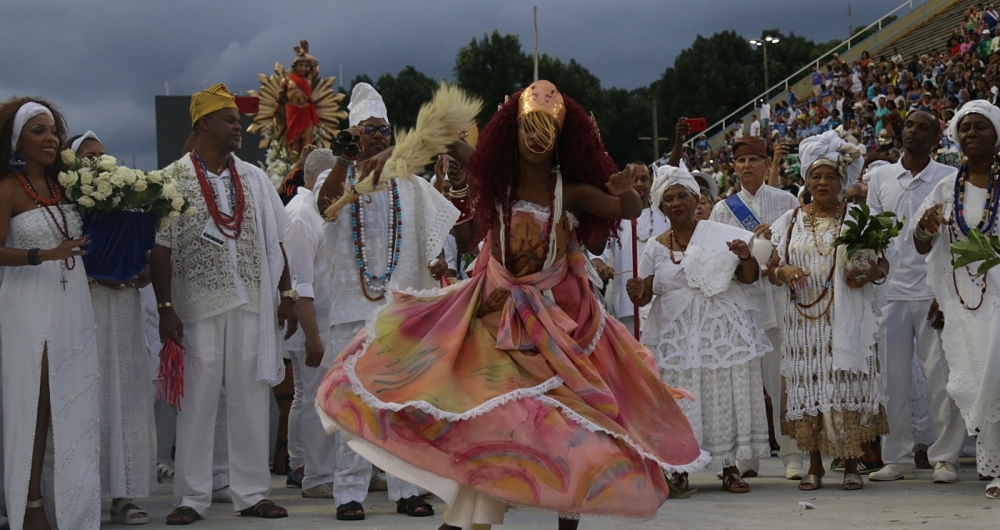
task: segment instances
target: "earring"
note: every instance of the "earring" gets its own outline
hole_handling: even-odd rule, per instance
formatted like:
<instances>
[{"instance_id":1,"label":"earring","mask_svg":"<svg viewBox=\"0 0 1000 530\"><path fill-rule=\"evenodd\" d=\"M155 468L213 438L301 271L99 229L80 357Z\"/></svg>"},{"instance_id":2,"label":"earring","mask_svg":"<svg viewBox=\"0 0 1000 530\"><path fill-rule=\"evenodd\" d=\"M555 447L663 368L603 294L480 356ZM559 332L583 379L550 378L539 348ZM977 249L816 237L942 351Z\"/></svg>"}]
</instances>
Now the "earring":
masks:
<instances>
[{"instance_id":1,"label":"earring","mask_svg":"<svg viewBox=\"0 0 1000 530\"><path fill-rule=\"evenodd\" d=\"M27 165L27 159L22 155L16 152L13 152L10 157L8 164L9 169L14 173L21 173L26 169Z\"/></svg>"}]
</instances>

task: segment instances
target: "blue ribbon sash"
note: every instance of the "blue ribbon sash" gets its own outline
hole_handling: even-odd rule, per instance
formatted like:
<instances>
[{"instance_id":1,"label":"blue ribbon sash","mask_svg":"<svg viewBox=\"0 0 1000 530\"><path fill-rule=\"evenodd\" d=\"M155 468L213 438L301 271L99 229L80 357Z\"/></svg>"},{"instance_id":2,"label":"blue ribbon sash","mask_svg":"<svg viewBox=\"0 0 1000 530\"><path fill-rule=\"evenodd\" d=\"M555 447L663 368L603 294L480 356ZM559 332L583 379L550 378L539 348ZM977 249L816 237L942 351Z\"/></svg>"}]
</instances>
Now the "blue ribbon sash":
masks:
<instances>
[{"instance_id":1,"label":"blue ribbon sash","mask_svg":"<svg viewBox=\"0 0 1000 530\"><path fill-rule=\"evenodd\" d=\"M761 224L757 217L738 195L737 193L723 200L735 217L747 231L752 231Z\"/></svg>"}]
</instances>

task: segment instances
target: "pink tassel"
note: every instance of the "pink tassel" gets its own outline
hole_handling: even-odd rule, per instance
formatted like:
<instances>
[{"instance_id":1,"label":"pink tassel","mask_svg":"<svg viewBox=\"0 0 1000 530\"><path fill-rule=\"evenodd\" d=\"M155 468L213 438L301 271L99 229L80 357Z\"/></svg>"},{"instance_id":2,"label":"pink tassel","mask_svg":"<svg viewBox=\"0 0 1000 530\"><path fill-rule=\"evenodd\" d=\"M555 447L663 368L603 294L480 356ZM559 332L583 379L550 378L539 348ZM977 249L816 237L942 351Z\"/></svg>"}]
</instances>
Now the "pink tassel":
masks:
<instances>
[{"instance_id":1,"label":"pink tassel","mask_svg":"<svg viewBox=\"0 0 1000 530\"><path fill-rule=\"evenodd\" d=\"M160 352L160 362L158 372L158 390L157 397L180 411L182 398L184 393L184 358L186 350L172 340L167 340Z\"/></svg>"}]
</instances>

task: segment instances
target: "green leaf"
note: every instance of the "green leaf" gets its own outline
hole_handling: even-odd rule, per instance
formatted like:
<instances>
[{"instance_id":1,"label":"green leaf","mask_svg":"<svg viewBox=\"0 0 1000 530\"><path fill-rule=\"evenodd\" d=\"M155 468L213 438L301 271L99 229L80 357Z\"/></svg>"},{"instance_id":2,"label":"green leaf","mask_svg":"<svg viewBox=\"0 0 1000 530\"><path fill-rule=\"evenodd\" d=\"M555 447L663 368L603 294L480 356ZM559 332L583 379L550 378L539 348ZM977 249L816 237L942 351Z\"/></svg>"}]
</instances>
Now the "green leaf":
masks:
<instances>
[{"instance_id":1,"label":"green leaf","mask_svg":"<svg viewBox=\"0 0 1000 530\"><path fill-rule=\"evenodd\" d=\"M974 227L968 231L968 241L957 241L951 245L950 251L955 257L953 268L956 269L977 262L982 262L977 271L977 276L981 276L1000 263L1000 238L994 235L987 237Z\"/></svg>"}]
</instances>

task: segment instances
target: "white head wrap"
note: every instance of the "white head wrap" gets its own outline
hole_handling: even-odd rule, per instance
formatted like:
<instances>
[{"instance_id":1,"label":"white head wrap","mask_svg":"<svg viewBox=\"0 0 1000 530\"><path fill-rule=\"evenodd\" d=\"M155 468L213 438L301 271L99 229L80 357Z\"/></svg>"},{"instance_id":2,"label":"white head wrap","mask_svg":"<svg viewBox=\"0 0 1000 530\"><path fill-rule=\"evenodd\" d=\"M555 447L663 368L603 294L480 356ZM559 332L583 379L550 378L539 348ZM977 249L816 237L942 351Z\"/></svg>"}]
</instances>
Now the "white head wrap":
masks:
<instances>
[{"instance_id":1,"label":"white head wrap","mask_svg":"<svg viewBox=\"0 0 1000 530\"><path fill-rule=\"evenodd\" d=\"M101 142L94 132L88 130L88 131L75 140L71 144L71 150L75 153L77 152L84 141L91 139L96 141Z\"/></svg>"},{"instance_id":2,"label":"white head wrap","mask_svg":"<svg viewBox=\"0 0 1000 530\"><path fill-rule=\"evenodd\" d=\"M961 121L965 116L975 113L985 116L993 125L997 133L997 141L996 146L1000 146L1000 108L997 107L985 100L973 100L964 104L955 114L953 118L949 122L947 128L947 135L949 140L958 145L958 129Z\"/></svg>"},{"instance_id":3,"label":"white head wrap","mask_svg":"<svg viewBox=\"0 0 1000 530\"><path fill-rule=\"evenodd\" d=\"M696 196L700 196L700 187L697 181L686 169L667 165L663 165L656 168L656 175L651 190L651 204L658 209L665 191L671 186L676 185L682 185L692 191Z\"/></svg>"},{"instance_id":4,"label":"white head wrap","mask_svg":"<svg viewBox=\"0 0 1000 530\"><path fill-rule=\"evenodd\" d=\"M819 165L828 165L836 168L840 176L842 189L846 189L849 184L855 182L861 174L864 163L865 146L861 145L850 135L841 136L837 131L828 131L819 135L808 137L801 142L799 148L799 159L806 179L813 168Z\"/></svg>"},{"instance_id":5,"label":"white head wrap","mask_svg":"<svg viewBox=\"0 0 1000 530\"><path fill-rule=\"evenodd\" d=\"M350 102L348 106L349 114L349 125L353 127L370 118L380 118L389 123L386 106L380 94L369 83L358 83L353 88Z\"/></svg>"},{"instance_id":6,"label":"white head wrap","mask_svg":"<svg viewBox=\"0 0 1000 530\"><path fill-rule=\"evenodd\" d=\"M45 106L35 102L28 102L21 106L16 113L14 118L12 139L11 140L11 150L16 151L18 142L23 128L30 119L36 116L44 114L54 119L50 110Z\"/></svg>"}]
</instances>

